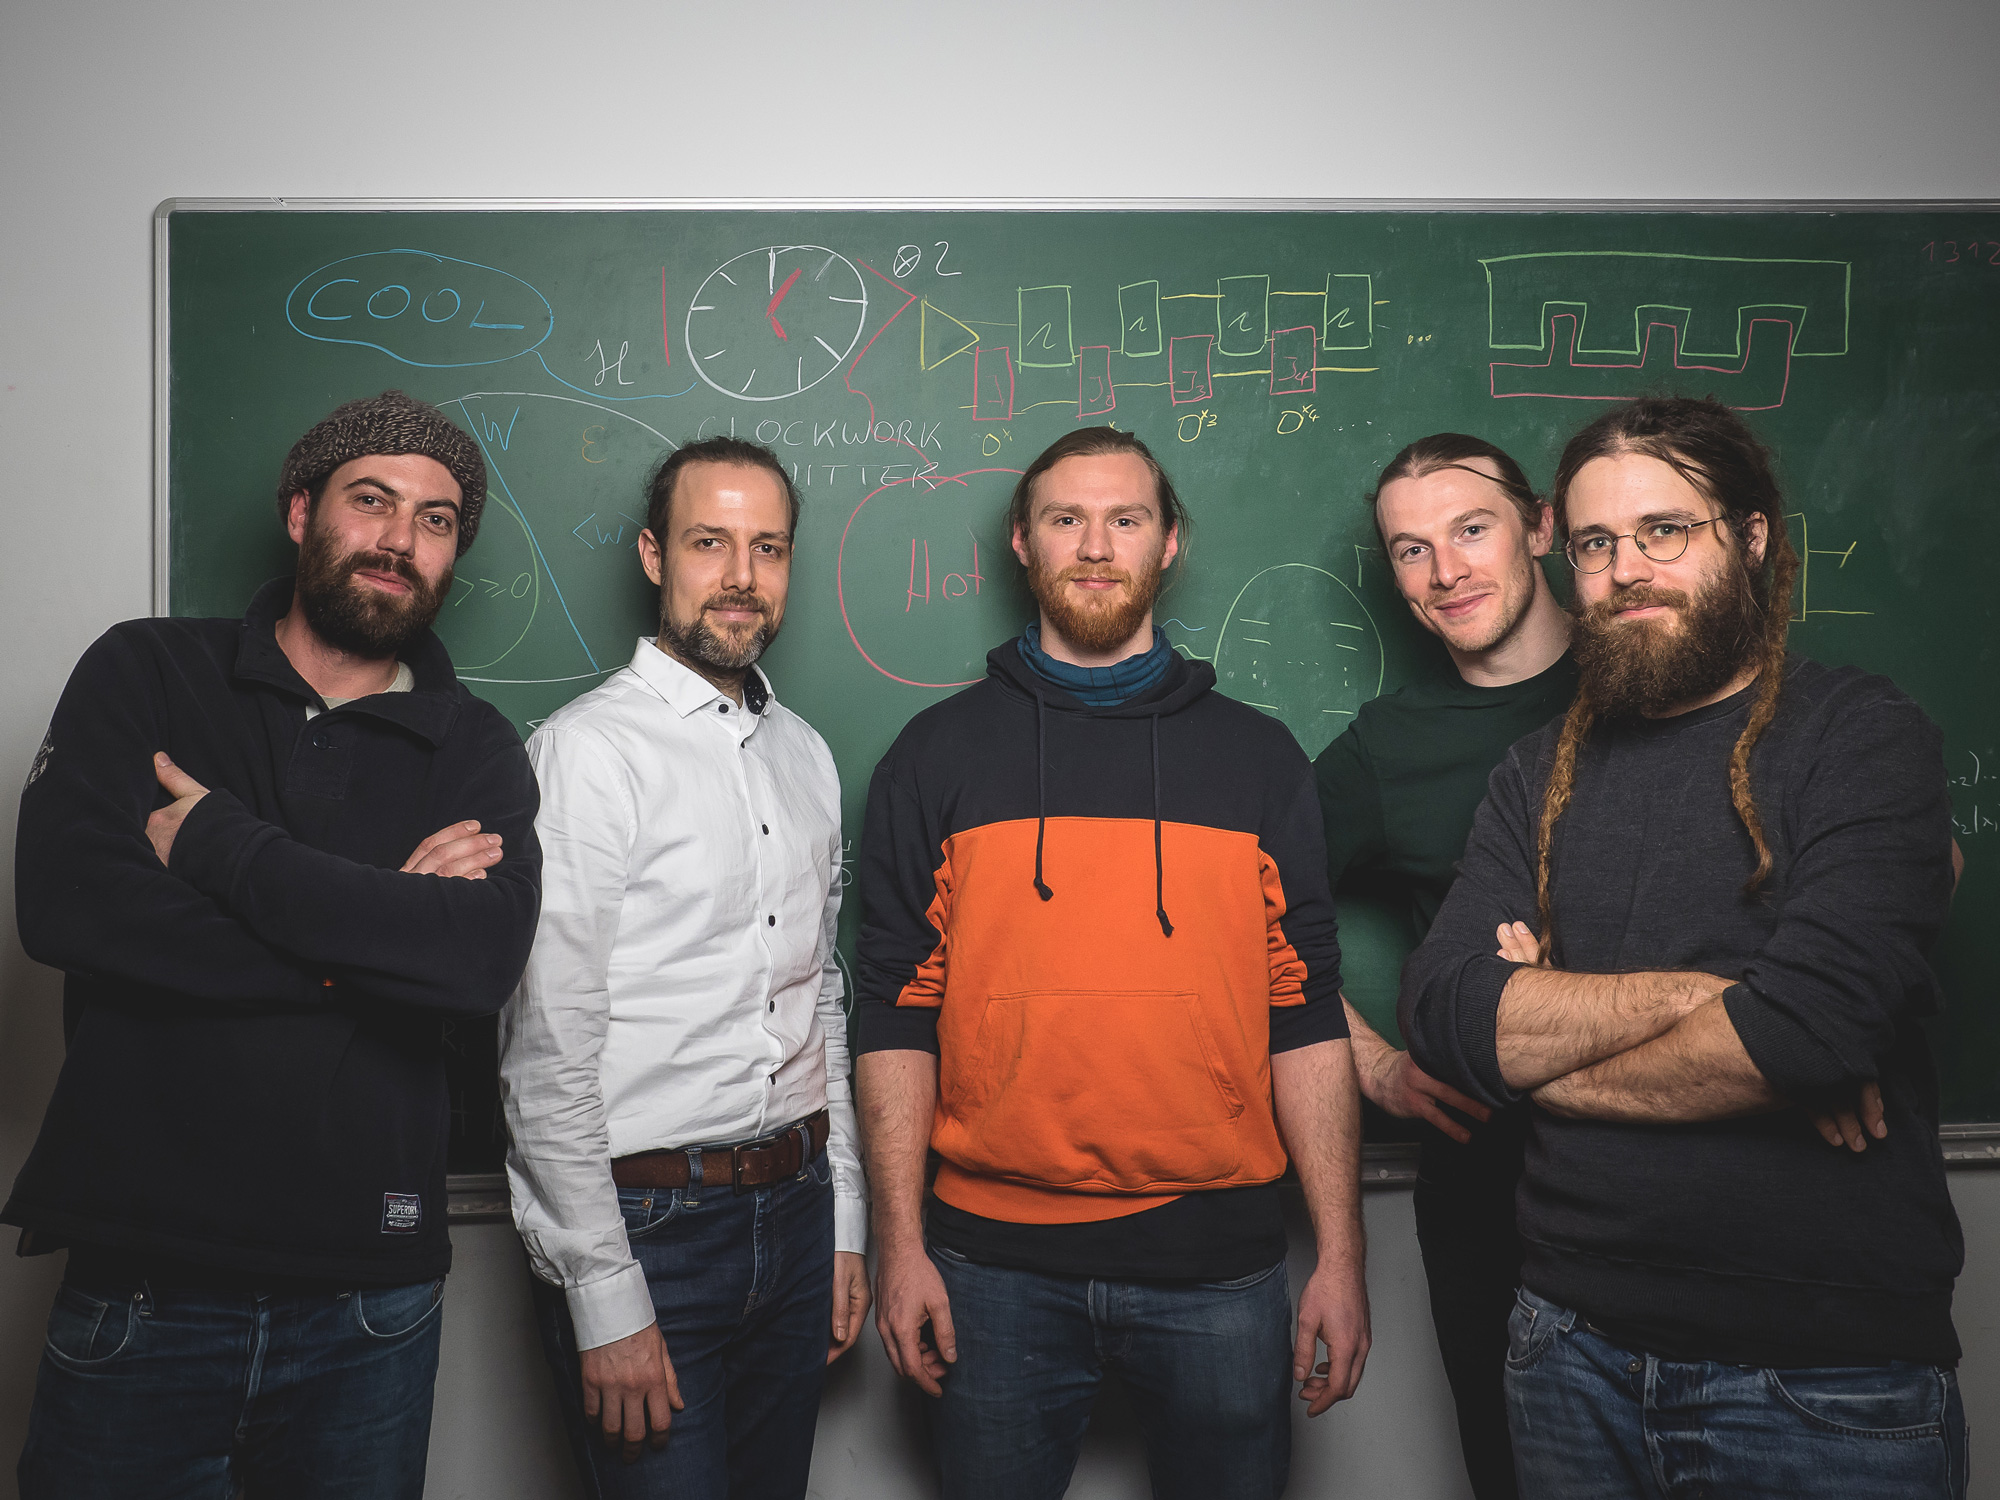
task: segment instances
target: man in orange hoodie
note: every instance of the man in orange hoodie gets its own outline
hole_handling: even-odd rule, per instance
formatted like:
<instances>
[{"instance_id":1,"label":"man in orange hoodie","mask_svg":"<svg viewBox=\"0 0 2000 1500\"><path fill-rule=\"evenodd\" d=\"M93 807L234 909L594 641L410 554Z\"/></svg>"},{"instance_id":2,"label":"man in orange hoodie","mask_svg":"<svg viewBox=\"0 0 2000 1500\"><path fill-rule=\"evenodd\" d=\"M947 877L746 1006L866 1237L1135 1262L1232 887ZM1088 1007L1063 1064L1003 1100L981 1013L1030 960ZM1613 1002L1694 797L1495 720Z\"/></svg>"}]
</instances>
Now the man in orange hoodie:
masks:
<instances>
[{"instance_id":1,"label":"man in orange hoodie","mask_svg":"<svg viewBox=\"0 0 2000 1500\"><path fill-rule=\"evenodd\" d=\"M1115 1370L1137 1392L1155 1495L1273 1500L1288 1477L1290 1382L1315 1416L1356 1389L1369 1342L1358 1190L1358 1093L1339 993L1339 952L1311 766L1280 723L1214 692L1214 669L1176 656L1152 622L1152 603L1187 523L1170 481L1137 437L1099 427L1071 432L1026 469L1011 505L1012 541L1040 610L1037 623L990 654L988 679L913 718L873 775L860 863L865 915L856 970L860 1096L879 1255L877 1323L894 1366L928 1393L946 1500L1059 1496L1067 1486L1103 1373ZM1292 1330L1278 1178L1295 1163L1320 1249ZM927 1193L926 1150L942 1162Z\"/></svg>"}]
</instances>

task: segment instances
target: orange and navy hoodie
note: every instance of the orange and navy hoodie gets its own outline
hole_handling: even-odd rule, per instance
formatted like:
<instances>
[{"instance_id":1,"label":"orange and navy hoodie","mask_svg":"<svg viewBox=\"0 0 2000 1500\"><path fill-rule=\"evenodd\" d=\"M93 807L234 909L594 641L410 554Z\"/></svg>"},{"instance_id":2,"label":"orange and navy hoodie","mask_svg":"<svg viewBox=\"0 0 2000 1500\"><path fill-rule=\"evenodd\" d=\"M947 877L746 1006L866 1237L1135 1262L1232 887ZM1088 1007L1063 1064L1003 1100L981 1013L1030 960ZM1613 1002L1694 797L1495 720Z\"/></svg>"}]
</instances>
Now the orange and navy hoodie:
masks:
<instances>
[{"instance_id":1,"label":"orange and navy hoodie","mask_svg":"<svg viewBox=\"0 0 2000 1500\"><path fill-rule=\"evenodd\" d=\"M914 717L874 771L859 867L864 910L855 980L859 1051L926 1050L939 1054L939 1094L930 1140L940 1164L926 1212L929 1242L948 1255L1051 1273L1139 1280L1219 1280L1259 1273L1283 1257L1286 1237L1275 1185L1288 1160L1273 1118L1270 1055L1348 1035L1340 999L1339 952L1311 765L1281 722L1215 692L1212 666L1175 657L1161 680L1115 707L1089 707L1032 670L1012 641L989 653L987 679Z\"/></svg>"}]
</instances>

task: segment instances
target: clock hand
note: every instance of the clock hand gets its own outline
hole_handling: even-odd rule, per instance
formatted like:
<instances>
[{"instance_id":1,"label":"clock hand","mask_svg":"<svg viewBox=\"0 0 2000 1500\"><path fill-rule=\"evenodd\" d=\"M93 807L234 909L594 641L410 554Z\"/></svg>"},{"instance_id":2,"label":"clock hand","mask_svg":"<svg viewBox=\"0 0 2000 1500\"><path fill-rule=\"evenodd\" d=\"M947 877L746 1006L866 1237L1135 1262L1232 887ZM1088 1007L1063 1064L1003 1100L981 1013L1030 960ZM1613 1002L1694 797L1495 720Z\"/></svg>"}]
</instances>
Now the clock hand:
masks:
<instances>
[{"instance_id":1,"label":"clock hand","mask_svg":"<svg viewBox=\"0 0 2000 1500\"><path fill-rule=\"evenodd\" d=\"M785 282L772 298L767 308L767 316L777 337L782 340L787 340L787 336L776 315L778 308L799 278L802 268L795 268Z\"/></svg>"}]
</instances>

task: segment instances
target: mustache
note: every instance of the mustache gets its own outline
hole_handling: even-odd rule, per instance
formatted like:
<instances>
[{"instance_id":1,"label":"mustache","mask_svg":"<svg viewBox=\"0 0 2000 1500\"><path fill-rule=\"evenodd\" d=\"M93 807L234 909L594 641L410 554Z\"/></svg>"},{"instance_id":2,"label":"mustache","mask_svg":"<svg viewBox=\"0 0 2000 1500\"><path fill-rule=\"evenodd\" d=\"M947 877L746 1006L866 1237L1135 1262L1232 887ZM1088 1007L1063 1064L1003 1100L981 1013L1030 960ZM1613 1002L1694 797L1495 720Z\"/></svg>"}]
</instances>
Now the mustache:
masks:
<instances>
[{"instance_id":1,"label":"mustache","mask_svg":"<svg viewBox=\"0 0 2000 1500\"><path fill-rule=\"evenodd\" d=\"M1127 570L1096 565L1075 564L1062 569L1053 575L1056 582L1066 582L1084 578L1104 579L1128 585L1132 583L1132 575Z\"/></svg>"},{"instance_id":2,"label":"mustache","mask_svg":"<svg viewBox=\"0 0 2000 1500\"><path fill-rule=\"evenodd\" d=\"M1606 623L1616 612L1643 607L1662 607L1686 609L1690 603L1690 596L1684 591L1641 584L1618 587L1605 599L1586 607L1582 612L1584 618L1593 623Z\"/></svg>"},{"instance_id":3,"label":"mustache","mask_svg":"<svg viewBox=\"0 0 2000 1500\"><path fill-rule=\"evenodd\" d=\"M769 607L759 596L749 593L722 592L711 596L703 602L701 607L704 612L711 609L747 610L769 615Z\"/></svg>"},{"instance_id":4,"label":"mustache","mask_svg":"<svg viewBox=\"0 0 2000 1500\"><path fill-rule=\"evenodd\" d=\"M365 570L390 573L421 591L423 580L411 559L391 553L362 550L350 554L340 563L339 574L343 581L360 571Z\"/></svg>"}]
</instances>

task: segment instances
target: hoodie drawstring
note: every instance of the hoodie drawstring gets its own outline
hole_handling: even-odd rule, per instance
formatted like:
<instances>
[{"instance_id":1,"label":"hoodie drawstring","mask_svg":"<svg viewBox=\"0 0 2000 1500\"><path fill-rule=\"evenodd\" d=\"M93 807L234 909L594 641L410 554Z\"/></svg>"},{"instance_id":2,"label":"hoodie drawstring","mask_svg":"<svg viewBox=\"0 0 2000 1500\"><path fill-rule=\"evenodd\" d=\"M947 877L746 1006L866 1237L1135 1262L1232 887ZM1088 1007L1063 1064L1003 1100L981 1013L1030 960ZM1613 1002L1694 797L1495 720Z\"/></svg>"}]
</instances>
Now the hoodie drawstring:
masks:
<instances>
[{"instance_id":1,"label":"hoodie drawstring","mask_svg":"<svg viewBox=\"0 0 2000 1500\"><path fill-rule=\"evenodd\" d=\"M1171 938L1173 927L1164 906L1164 878L1159 757L1159 716L1156 712L1150 718L1151 728L1152 776L1155 844L1156 880L1156 914L1164 936Z\"/></svg>"},{"instance_id":2,"label":"hoodie drawstring","mask_svg":"<svg viewBox=\"0 0 2000 1500\"><path fill-rule=\"evenodd\" d=\"M1149 715L1150 730L1155 864L1156 916L1164 936L1172 937L1174 929L1164 904L1164 868L1159 745L1159 713ZM1037 760L1037 833L1033 885L1044 902L1051 900L1054 893L1044 880L1043 867L1046 827L1046 701L1038 694L1036 698Z\"/></svg>"},{"instance_id":3,"label":"hoodie drawstring","mask_svg":"<svg viewBox=\"0 0 2000 1500\"><path fill-rule=\"evenodd\" d=\"M1034 886L1043 902L1051 900L1054 892L1043 881L1043 853L1046 822L1045 767L1045 704L1041 695L1036 693L1038 814L1038 823L1035 859Z\"/></svg>"}]
</instances>

